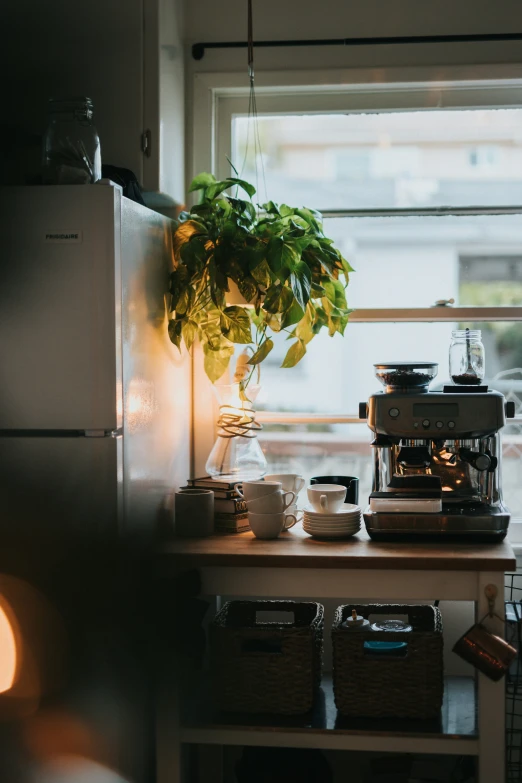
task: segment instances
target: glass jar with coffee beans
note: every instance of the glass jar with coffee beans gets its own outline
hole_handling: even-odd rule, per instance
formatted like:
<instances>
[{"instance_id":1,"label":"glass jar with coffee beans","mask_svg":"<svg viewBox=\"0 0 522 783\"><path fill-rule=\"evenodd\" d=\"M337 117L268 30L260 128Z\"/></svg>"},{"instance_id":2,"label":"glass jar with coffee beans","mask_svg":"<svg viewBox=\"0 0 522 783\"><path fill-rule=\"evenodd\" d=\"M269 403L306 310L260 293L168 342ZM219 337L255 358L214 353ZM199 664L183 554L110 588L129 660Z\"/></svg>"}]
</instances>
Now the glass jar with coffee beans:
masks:
<instances>
[{"instance_id":1,"label":"glass jar with coffee beans","mask_svg":"<svg viewBox=\"0 0 522 783\"><path fill-rule=\"evenodd\" d=\"M485 376L485 353L484 346L481 340L481 331L468 329L453 330L449 353L449 363L450 375L454 384L471 386L480 385Z\"/></svg>"}]
</instances>

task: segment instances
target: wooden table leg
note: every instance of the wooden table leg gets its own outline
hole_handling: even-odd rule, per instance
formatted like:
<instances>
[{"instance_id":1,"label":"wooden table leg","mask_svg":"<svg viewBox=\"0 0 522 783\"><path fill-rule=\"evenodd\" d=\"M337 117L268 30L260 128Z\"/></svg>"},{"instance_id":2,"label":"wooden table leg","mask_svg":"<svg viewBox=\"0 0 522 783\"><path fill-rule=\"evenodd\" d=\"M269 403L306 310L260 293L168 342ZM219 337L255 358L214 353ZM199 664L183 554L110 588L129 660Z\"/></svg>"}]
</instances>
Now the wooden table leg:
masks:
<instances>
[{"instance_id":1,"label":"wooden table leg","mask_svg":"<svg viewBox=\"0 0 522 783\"><path fill-rule=\"evenodd\" d=\"M182 756L182 746L180 740L180 708L177 679L172 655L165 657L160 655L156 675L156 783L184 783Z\"/></svg>"},{"instance_id":2,"label":"wooden table leg","mask_svg":"<svg viewBox=\"0 0 522 783\"><path fill-rule=\"evenodd\" d=\"M505 783L505 678L495 682L478 672L478 720L479 742L478 780L481 783ZM488 602L483 589L488 585L494 585L497 589L497 598L495 604L495 611L503 620L504 616L504 574L499 572L483 572L478 575L478 591L476 607L476 620L481 620L488 611ZM504 624L496 618L487 618L484 622L485 626L497 635L504 637Z\"/></svg>"},{"instance_id":3,"label":"wooden table leg","mask_svg":"<svg viewBox=\"0 0 522 783\"><path fill-rule=\"evenodd\" d=\"M223 761L223 747L219 745L198 745L198 783L223 783L224 776Z\"/></svg>"}]
</instances>

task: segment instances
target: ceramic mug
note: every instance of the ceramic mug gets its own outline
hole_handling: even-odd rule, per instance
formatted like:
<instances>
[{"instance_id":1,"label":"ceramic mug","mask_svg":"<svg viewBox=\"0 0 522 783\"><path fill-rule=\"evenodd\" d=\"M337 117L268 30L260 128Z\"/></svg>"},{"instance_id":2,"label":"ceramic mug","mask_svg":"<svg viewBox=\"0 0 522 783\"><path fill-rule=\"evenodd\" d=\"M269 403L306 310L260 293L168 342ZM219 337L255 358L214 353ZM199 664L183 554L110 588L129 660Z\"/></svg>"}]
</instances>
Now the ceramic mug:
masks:
<instances>
[{"instance_id":1,"label":"ceramic mug","mask_svg":"<svg viewBox=\"0 0 522 783\"><path fill-rule=\"evenodd\" d=\"M481 623L476 623L454 644L453 651L466 661L470 663L494 681L500 680L509 670L510 666L517 654L517 650L505 640L490 631Z\"/></svg>"},{"instance_id":2,"label":"ceramic mug","mask_svg":"<svg viewBox=\"0 0 522 783\"><path fill-rule=\"evenodd\" d=\"M253 513L249 511L248 518L251 529L255 536L260 539L274 539L278 537L280 533L291 528L296 524L297 520L295 516L291 514L285 514L284 512L269 514L263 514Z\"/></svg>"},{"instance_id":3,"label":"ceramic mug","mask_svg":"<svg viewBox=\"0 0 522 783\"><path fill-rule=\"evenodd\" d=\"M336 513L340 510L345 501L346 491L346 487L333 484L316 484L308 487L307 492L308 498L314 509L319 513L329 514Z\"/></svg>"},{"instance_id":4,"label":"ceramic mug","mask_svg":"<svg viewBox=\"0 0 522 783\"><path fill-rule=\"evenodd\" d=\"M291 491L298 495L305 485L305 480L301 475L290 473L292 474L272 474L265 476L265 480L272 481L281 482L284 491Z\"/></svg>"},{"instance_id":5,"label":"ceramic mug","mask_svg":"<svg viewBox=\"0 0 522 783\"><path fill-rule=\"evenodd\" d=\"M175 531L177 536L184 537L203 537L212 535L214 531L214 491L207 489L188 488L179 490L175 494Z\"/></svg>"},{"instance_id":6,"label":"ceramic mug","mask_svg":"<svg viewBox=\"0 0 522 783\"><path fill-rule=\"evenodd\" d=\"M293 503L295 504L289 506L286 510L286 513L295 516L298 522L301 522L303 518L303 513L302 509L298 509L297 504Z\"/></svg>"},{"instance_id":7,"label":"ceramic mug","mask_svg":"<svg viewBox=\"0 0 522 783\"><path fill-rule=\"evenodd\" d=\"M312 477L310 481L311 485L322 484L333 484L346 487L345 503L356 505L358 504L359 494L359 478L351 476L318 476L316 477Z\"/></svg>"},{"instance_id":8,"label":"ceramic mug","mask_svg":"<svg viewBox=\"0 0 522 783\"><path fill-rule=\"evenodd\" d=\"M254 513L263 514L280 513L286 511L294 502L296 496L294 492L284 492L280 489L267 495L264 495L253 500L247 501L247 509Z\"/></svg>"},{"instance_id":9,"label":"ceramic mug","mask_svg":"<svg viewBox=\"0 0 522 783\"><path fill-rule=\"evenodd\" d=\"M254 481L246 481L241 484L243 485L236 485L236 492L244 499L248 501L254 500L265 495L271 494L277 491L281 491L282 487L281 482L271 481L256 480Z\"/></svg>"}]
</instances>

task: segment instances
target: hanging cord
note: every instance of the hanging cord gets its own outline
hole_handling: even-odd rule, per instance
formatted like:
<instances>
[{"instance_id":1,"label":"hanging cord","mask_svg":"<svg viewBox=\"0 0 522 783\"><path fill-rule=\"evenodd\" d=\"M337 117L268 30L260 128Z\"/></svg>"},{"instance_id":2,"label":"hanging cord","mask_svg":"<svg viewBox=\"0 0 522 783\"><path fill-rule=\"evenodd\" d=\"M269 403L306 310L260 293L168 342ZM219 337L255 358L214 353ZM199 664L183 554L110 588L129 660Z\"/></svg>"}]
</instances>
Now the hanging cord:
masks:
<instances>
[{"instance_id":1,"label":"hanging cord","mask_svg":"<svg viewBox=\"0 0 522 783\"><path fill-rule=\"evenodd\" d=\"M248 28L247 32L248 44L248 71L251 85L253 85L254 77L254 61L253 38L253 23L252 4L252 0L248 0L248 19L247 24Z\"/></svg>"},{"instance_id":2,"label":"hanging cord","mask_svg":"<svg viewBox=\"0 0 522 783\"><path fill-rule=\"evenodd\" d=\"M259 128L255 87L254 51L253 34L253 23L252 0L248 0L248 12L247 33L248 41L247 45L248 57L248 74L250 83L246 143L245 152L241 172L242 177L247 160L250 147L250 125L253 124L254 158L255 178L256 190L259 194L259 181L258 158L260 162L265 200L267 199L267 195L266 180Z\"/></svg>"}]
</instances>

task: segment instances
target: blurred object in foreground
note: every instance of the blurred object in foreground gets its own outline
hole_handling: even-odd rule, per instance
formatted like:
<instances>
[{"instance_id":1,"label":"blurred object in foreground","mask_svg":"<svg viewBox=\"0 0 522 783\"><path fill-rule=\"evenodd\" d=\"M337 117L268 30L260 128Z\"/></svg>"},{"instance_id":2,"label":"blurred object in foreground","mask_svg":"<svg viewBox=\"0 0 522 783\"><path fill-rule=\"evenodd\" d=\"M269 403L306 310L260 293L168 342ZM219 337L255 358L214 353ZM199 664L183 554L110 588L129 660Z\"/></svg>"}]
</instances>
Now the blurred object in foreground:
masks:
<instances>
[{"instance_id":1,"label":"blurred object in foreground","mask_svg":"<svg viewBox=\"0 0 522 783\"><path fill-rule=\"evenodd\" d=\"M24 730L24 739L35 769L35 783L128 783L128 779L120 776L112 767L115 761L111 756L111 743L99 728L95 728L93 722L66 707L57 707L53 709L43 709L26 723Z\"/></svg>"},{"instance_id":2,"label":"blurred object in foreground","mask_svg":"<svg viewBox=\"0 0 522 783\"><path fill-rule=\"evenodd\" d=\"M36 711L42 697L54 694L64 685L67 677L67 640L61 618L45 597L28 583L12 576L0 575L0 720L11 720L28 716Z\"/></svg>"},{"instance_id":3,"label":"blurred object in foreground","mask_svg":"<svg viewBox=\"0 0 522 783\"><path fill-rule=\"evenodd\" d=\"M89 760L79 757L63 757L52 763L38 769L31 783L129 783L128 779L122 777L112 770Z\"/></svg>"}]
</instances>

